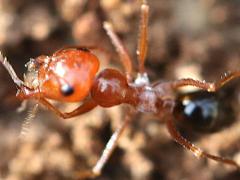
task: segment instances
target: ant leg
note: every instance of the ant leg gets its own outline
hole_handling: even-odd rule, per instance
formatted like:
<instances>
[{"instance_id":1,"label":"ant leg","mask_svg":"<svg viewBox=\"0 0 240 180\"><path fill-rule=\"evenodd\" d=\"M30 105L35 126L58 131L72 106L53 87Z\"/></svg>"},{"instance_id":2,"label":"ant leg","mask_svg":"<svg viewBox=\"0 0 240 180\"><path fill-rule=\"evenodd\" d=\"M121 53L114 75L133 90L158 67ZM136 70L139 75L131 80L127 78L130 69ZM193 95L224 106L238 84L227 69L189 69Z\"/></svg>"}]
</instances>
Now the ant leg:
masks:
<instances>
[{"instance_id":1,"label":"ant leg","mask_svg":"<svg viewBox=\"0 0 240 180\"><path fill-rule=\"evenodd\" d=\"M214 92L221 88L223 86L227 83L232 80L240 77L240 71L237 71L226 74L223 78L222 77L219 81L211 83L212 82L207 82L195 80L188 78L190 79L181 79L176 81L172 83L172 86L174 89L185 86L194 86L201 89L205 90L209 92Z\"/></svg>"},{"instance_id":2,"label":"ant leg","mask_svg":"<svg viewBox=\"0 0 240 180\"><path fill-rule=\"evenodd\" d=\"M149 7L145 1L144 1L142 5L141 6L141 19L139 27L139 32L138 47L136 52L138 56L139 67L139 71L141 74L144 73L144 63L146 58L147 52L148 46L147 48L148 38L148 25L149 11Z\"/></svg>"},{"instance_id":3,"label":"ant leg","mask_svg":"<svg viewBox=\"0 0 240 180\"><path fill-rule=\"evenodd\" d=\"M185 148L191 151L195 156L199 158L202 157L208 158L213 160L216 161L230 165L234 166L239 169L240 167L236 162L230 159L225 158L218 156L212 155L205 152L200 149L183 137L181 135L177 130L172 120L168 120L167 123L168 132L169 132L171 136L174 140Z\"/></svg>"},{"instance_id":4,"label":"ant leg","mask_svg":"<svg viewBox=\"0 0 240 180\"><path fill-rule=\"evenodd\" d=\"M101 156L91 171L82 172L78 172L77 171L76 176L81 179L92 177L96 177L100 175L104 166L112 154L117 145L117 143L124 130L133 118L132 119L133 113L134 112L129 112L125 118L123 122L115 131L112 135L105 147L103 151Z\"/></svg>"},{"instance_id":5,"label":"ant leg","mask_svg":"<svg viewBox=\"0 0 240 180\"><path fill-rule=\"evenodd\" d=\"M132 77L132 64L131 59L127 51L118 37L114 31L112 26L111 23L107 22L104 22L103 26L111 40L117 51L120 57L120 60L124 67L126 74L128 80L131 81Z\"/></svg>"},{"instance_id":6,"label":"ant leg","mask_svg":"<svg viewBox=\"0 0 240 180\"><path fill-rule=\"evenodd\" d=\"M76 109L72 111L67 113L63 113L49 102L46 99L42 98L38 100L41 102L39 103L41 103L45 106L50 110L52 111L58 116L64 119L65 119L77 116L78 115L80 115L89 111L96 107L98 105L91 99L86 101L77 108Z\"/></svg>"}]
</instances>

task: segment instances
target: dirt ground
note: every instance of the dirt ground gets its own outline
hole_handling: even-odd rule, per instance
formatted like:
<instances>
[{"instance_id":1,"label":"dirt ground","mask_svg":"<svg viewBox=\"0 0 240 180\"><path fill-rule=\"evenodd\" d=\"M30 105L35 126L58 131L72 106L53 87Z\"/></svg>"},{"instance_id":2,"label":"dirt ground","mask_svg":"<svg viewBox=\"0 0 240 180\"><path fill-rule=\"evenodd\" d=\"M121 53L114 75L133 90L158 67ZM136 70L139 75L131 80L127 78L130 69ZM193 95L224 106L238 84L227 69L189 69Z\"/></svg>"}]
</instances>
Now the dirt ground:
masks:
<instances>
[{"instance_id":1,"label":"dirt ground","mask_svg":"<svg viewBox=\"0 0 240 180\"><path fill-rule=\"evenodd\" d=\"M28 112L27 110L20 113L16 111L21 102L15 98L16 89L7 72L0 66L0 100L0 179L13 180L33 180L42 179L46 180L71 179L74 172L82 172L93 167L109 138L121 121L128 106L124 105L106 109L99 107L86 114L66 120L62 120L43 107L40 108L24 139L20 141L18 137L21 131L21 127ZM117 33L125 45L134 61L134 65L137 65L136 56L140 2L135 0L38 0L1 0L0 5L0 49L10 62L20 77L25 71L25 65L29 60L43 54L48 55L65 46L74 45L87 46L91 45L98 46L109 52L108 54L96 51L101 63L101 68L110 67L121 69L118 57L108 37L102 27L102 23L107 20L112 23ZM151 81L162 80L172 80L187 77L201 80L212 81L218 80L226 72L240 69L240 0L149 0L150 11L149 28L149 47L146 65L146 69ZM204 159L198 159L172 140L167 131L165 125L156 117L150 114L138 114L119 141L119 145L106 165L99 180L117 179L125 180L132 179L136 180L147 179L177 180L182 179L196 180L200 179L211 180L240 179L240 173L232 167ZM229 127L222 127L221 131L206 133L195 133L183 130L182 134L200 147L208 152L232 158L240 164L240 113L238 109L240 101L240 89L239 82L235 81L230 85L231 92L227 91L222 93L228 94L219 102L231 106L233 111L220 110L229 122L232 117L234 121ZM79 104L66 104L54 102L63 111L70 111ZM34 106L34 101L27 104L29 110Z\"/></svg>"}]
</instances>

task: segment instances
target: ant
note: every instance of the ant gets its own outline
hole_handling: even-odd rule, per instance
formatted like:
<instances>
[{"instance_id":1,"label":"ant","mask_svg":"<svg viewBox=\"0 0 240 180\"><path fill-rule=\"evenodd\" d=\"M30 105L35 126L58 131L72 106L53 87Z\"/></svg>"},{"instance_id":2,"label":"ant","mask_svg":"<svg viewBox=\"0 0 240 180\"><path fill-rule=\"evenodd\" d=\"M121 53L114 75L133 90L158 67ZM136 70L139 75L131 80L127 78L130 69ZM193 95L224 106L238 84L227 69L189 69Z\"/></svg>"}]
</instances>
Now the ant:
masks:
<instances>
[{"instance_id":1,"label":"ant","mask_svg":"<svg viewBox=\"0 0 240 180\"><path fill-rule=\"evenodd\" d=\"M142 1L141 10L140 30L137 50L138 70L137 76L134 80L133 73L133 67L131 59L127 51L114 31L112 25L108 22L104 22L103 26L115 47L126 73L119 72L119 70L107 68L97 74L99 67L99 59L90 51L96 49L95 47L70 47L56 51L52 56L40 56L35 59L31 59L27 64L28 70L23 81L19 79L7 59L2 56L0 58L1 62L8 72L16 85L18 90L16 96L22 100L35 99L38 103L43 105L60 117L65 119L77 116L87 112L93 109L97 106L106 107L110 107L122 104L127 104L133 107L138 112L154 114L166 123L167 129L172 138L178 143L190 151L197 157L204 157L240 168L240 167L235 161L218 156L212 155L205 152L191 143L179 133L174 122L175 116L176 105L179 100L177 97L176 92L179 88L187 86L192 86L207 92L214 92L218 90L228 82L240 76L240 71L233 72L225 75L223 78L216 82L210 82L200 81L189 78L172 81L160 81L153 83L149 82L148 74L145 71L144 65L147 53L149 7L146 1ZM85 173L80 173L78 177L95 177L100 175L103 168L117 145L118 140L126 127L130 123L135 112L130 111L126 116L121 124L112 135L105 148L101 156L92 170ZM51 99L63 102L83 102L79 107L70 112L64 113L51 104L47 99Z\"/></svg>"}]
</instances>

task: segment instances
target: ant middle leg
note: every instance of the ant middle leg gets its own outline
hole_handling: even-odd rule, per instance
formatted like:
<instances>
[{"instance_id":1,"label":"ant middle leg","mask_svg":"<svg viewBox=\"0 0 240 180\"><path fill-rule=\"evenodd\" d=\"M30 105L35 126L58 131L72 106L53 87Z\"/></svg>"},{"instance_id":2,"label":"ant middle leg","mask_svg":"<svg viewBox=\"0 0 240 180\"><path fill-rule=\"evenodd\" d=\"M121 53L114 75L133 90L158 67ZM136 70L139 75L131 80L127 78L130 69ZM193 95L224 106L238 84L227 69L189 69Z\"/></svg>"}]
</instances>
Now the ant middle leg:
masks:
<instances>
[{"instance_id":1,"label":"ant middle leg","mask_svg":"<svg viewBox=\"0 0 240 180\"><path fill-rule=\"evenodd\" d=\"M222 77L219 81L213 82L207 82L196 80L190 79L192 78L185 79L181 79L176 81L171 84L172 88L175 89L186 86L192 86L205 90L209 92L214 92L221 88L223 86L227 83L234 79L239 78L240 78L240 71L237 71L226 74L223 78Z\"/></svg>"},{"instance_id":2,"label":"ant middle leg","mask_svg":"<svg viewBox=\"0 0 240 180\"><path fill-rule=\"evenodd\" d=\"M115 131L112 135L105 147L99 159L91 171L80 172L76 172L75 176L80 179L91 178L101 175L102 170L112 154L117 145L117 143L124 130L133 119L132 117L134 114L133 110L130 110L130 111L125 117L123 122Z\"/></svg>"},{"instance_id":3,"label":"ant middle leg","mask_svg":"<svg viewBox=\"0 0 240 180\"><path fill-rule=\"evenodd\" d=\"M65 119L77 116L87 112L95 108L98 105L91 99L85 101L85 102L75 109L73 111L65 113L62 112L57 108L50 103L50 102L43 98L39 99L39 100L41 104L42 104L50 110L52 111L58 116L64 119Z\"/></svg>"},{"instance_id":4,"label":"ant middle leg","mask_svg":"<svg viewBox=\"0 0 240 180\"><path fill-rule=\"evenodd\" d=\"M240 166L234 161L230 159L229 159L219 156L212 155L208 153L203 151L199 148L195 146L195 145L191 143L180 134L176 128L176 127L171 119L170 118L167 122L167 125L168 131L173 139L179 144L183 146L185 148L192 152L195 156L199 158L202 157L208 158L213 160L216 161L230 165L234 166L239 169L240 169Z\"/></svg>"}]
</instances>

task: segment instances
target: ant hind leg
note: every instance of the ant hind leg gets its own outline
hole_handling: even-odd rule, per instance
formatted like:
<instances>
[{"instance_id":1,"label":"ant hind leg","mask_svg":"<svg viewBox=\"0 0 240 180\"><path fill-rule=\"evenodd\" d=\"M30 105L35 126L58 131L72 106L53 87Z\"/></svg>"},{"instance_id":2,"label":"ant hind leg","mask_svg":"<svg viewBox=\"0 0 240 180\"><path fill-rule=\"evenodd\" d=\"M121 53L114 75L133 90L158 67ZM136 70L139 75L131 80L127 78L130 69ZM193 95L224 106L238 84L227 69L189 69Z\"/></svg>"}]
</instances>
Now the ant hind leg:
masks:
<instances>
[{"instance_id":1,"label":"ant hind leg","mask_svg":"<svg viewBox=\"0 0 240 180\"><path fill-rule=\"evenodd\" d=\"M190 79L192 78L185 79L181 79L174 82L172 84L173 89L175 89L186 86L192 86L205 90L209 92L214 92L221 88L223 86L227 83L237 78L240 78L240 71L237 71L226 74L223 78L222 77L219 81L211 83L212 82L207 82L196 80Z\"/></svg>"},{"instance_id":2,"label":"ant hind leg","mask_svg":"<svg viewBox=\"0 0 240 180\"><path fill-rule=\"evenodd\" d=\"M230 165L234 166L239 169L240 169L240 166L234 161L233 160L222 157L209 154L203 151L199 148L197 147L193 144L188 141L188 140L181 136L181 135L177 130L172 120L170 118L167 122L167 124L168 132L169 132L171 136L174 140L185 148L192 152L195 156L199 158L202 157L208 158L213 160L216 161Z\"/></svg>"}]
</instances>

